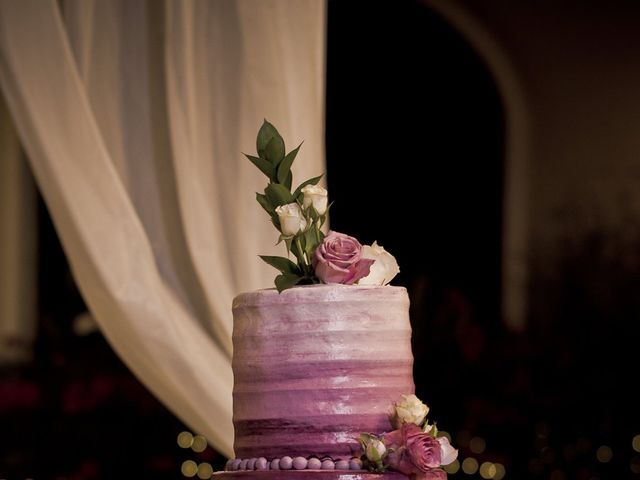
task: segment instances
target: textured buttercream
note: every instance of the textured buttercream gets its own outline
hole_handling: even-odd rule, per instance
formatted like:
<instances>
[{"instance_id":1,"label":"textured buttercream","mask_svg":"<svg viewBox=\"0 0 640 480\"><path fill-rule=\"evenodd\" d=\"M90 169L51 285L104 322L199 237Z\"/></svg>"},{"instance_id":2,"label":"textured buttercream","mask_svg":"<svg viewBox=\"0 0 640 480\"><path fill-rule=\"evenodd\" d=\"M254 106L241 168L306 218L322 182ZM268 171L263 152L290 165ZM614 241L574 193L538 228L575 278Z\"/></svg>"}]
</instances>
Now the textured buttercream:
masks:
<instances>
[{"instance_id":1,"label":"textured buttercream","mask_svg":"<svg viewBox=\"0 0 640 480\"><path fill-rule=\"evenodd\" d=\"M400 287L316 285L289 289L279 294L274 290L263 290L239 295L233 302L234 329L233 344L235 453L238 458L297 456L327 456L337 459L348 459L358 450L357 436L363 432L381 433L392 429L389 420L389 408L401 395L415 392L412 376L411 330L408 312L409 302L406 290Z\"/></svg>"}]
</instances>

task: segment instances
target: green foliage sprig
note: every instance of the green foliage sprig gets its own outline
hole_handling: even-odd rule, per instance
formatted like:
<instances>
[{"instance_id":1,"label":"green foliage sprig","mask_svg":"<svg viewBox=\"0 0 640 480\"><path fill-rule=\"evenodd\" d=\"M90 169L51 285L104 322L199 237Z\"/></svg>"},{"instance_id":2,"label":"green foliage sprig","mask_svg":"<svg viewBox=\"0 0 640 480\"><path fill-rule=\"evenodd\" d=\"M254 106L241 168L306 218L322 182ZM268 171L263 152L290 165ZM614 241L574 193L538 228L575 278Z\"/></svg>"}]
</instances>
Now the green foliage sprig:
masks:
<instances>
[{"instance_id":1,"label":"green foliage sprig","mask_svg":"<svg viewBox=\"0 0 640 480\"><path fill-rule=\"evenodd\" d=\"M262 260L277 269L280 273L275 279L275 286L279 292L296 285L320 283L314 272L312 261L315 250L325 237L321 228L326 221L330 204L320 213L315 207L309 195L305 200L305 187L317 185L323 175L309 179L302 183L292 192L293 177L291 168L302 144L286 154L284 140L274 126L265 119L257 135L256 144L257 156L244 154L270 180L263 193L256 193L256 200L270 217L272 223L280 233L278 244L284 241L288 255L293 254L295 262L286 257L274 256L259 256Z\"/></svg>"}]
</instances>

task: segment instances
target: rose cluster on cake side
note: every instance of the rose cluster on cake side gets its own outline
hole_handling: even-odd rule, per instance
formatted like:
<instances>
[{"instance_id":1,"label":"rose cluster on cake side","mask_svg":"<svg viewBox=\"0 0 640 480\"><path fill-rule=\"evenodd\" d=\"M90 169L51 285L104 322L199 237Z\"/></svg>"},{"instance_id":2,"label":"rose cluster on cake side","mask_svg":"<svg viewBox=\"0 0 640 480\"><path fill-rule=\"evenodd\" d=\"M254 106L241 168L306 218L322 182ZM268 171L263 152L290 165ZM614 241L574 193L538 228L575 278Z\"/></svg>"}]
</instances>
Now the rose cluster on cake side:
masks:
<instances>
[{"instance_id":1,"label":"rose cluster on cake side","mask_svg":"<svg viewBox=\"0 0 640 480\"><path fill-rule=\"evenodd\" d=\"M389 469L400 472L413 477L417 480L439 480L446 479L446 473L440 468L454 462L459 452L451 446L449 440L446 436L440 435L435 424L431 424L427 421L428 407L414 395L402 395L399 402L394 403L392 422L396 430L378 435L370 433L362 433L359 439L361 446L363 463L364 467L373 472L383 472Z\"/></svg>"},{"instance_id":2,"label":"rose cluster on cake side","mask_svg":"<svg viewBox=\"0 0 640 480\"><path fill-rule=\"evenodd\" d=\"M310 179L302 183L292 192L293 179L291 169L301 145L286 154L284 140L272 124L264 120L256 138L257 156L244 155L270 179L263 193L256 193L256 200L269 215L274 226L280 233L278 243L284 242L288 255L293 254L295 262L287 257L271 256L260 256L265 262L279 270L280 274L275 279L275 285L279 292L297 285L324 283L329 284L387 285L400 270L395 258L376 242L364 246L355 238L332 230L325 235L322 228L326 221L330 207L327 190L318 185L322 175Z\"/></svg>"}]
</instances>

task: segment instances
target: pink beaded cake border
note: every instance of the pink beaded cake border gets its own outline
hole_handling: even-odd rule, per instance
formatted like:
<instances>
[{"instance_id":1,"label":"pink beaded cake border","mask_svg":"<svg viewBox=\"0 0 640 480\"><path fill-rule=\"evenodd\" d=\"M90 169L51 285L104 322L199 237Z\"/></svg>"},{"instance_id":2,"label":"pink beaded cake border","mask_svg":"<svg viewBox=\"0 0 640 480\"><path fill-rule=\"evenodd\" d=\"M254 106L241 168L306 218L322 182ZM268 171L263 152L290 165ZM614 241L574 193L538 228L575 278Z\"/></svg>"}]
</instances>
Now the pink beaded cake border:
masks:
<instances>
[{"instance_id":1,"label":"pink beaded cake border","mask_svg":"<svg viewBox=\"0 0 640 480\"><path fill-rule=\"evenodd\" d=\"M330 470L280 470L250 471L246 470L244 471L222 471L213 473L212 479L217 480L298 480L302 479L315 480L407 480L407 476L397 472L373 473L364 470L356 471Z\"/></svg>"},{"instance_id":2,"label":"pink beaded cake border","mask_svg":"<svg viewBox=\"0 0 640 480\"><path fill-rule=\"evenodd\" d=\"M325 457L319 458L315 456L307 457L298 456L296 457L285 456L280 458L275 458L270 461L263 457L247 459L230 459L225 466L225 471L229 472L252 471L282 471L293 470L297 471L306 470L319 470L330 471L334 470L347 471L363 471L362 462L359 458L355 457L348 460L338 460L336 461L329 457Z\"/></svg>"}]
</instances>

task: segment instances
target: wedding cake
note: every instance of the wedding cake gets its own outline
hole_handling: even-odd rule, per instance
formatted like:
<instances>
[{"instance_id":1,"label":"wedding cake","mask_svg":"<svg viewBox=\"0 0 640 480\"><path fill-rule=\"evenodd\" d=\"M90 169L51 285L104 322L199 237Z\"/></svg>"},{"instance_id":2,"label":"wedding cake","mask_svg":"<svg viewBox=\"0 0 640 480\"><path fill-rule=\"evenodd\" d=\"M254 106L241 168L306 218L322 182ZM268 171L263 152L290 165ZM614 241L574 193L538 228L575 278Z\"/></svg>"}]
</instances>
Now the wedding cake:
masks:
<instances>
[{"instance_id":1,"label":"wedding cake","mask_svg":"<svg viewBox=\"0 0 640 480\"><path fill-rule=\"evenodd\" d=\"M326 190L317 186L320 176L305 182L292 193L290 168L298 149L285 155L283 142L275 127L265 121L257 137L258 157L247 156L270 180L264 194L257 194L258 203L266 210L286 247L297 263L286 257L260 257L281 272L275 279L276 288L240 294L233 300L233 420L235 431L234 449L236 457L228 461L224 472L215 472L214 477L223 480L248 477L266 480L306 478L315 480L402 479L413 475L420 480L445 479L447 474L440 467L456 460L457 452L427 419L429 408L414 396L408 295L404 288L387 285L399 270L395 259L379 245L363 246L354 238L337 232L322 233L328 209Z\"/></svg>"}]
</instances>

